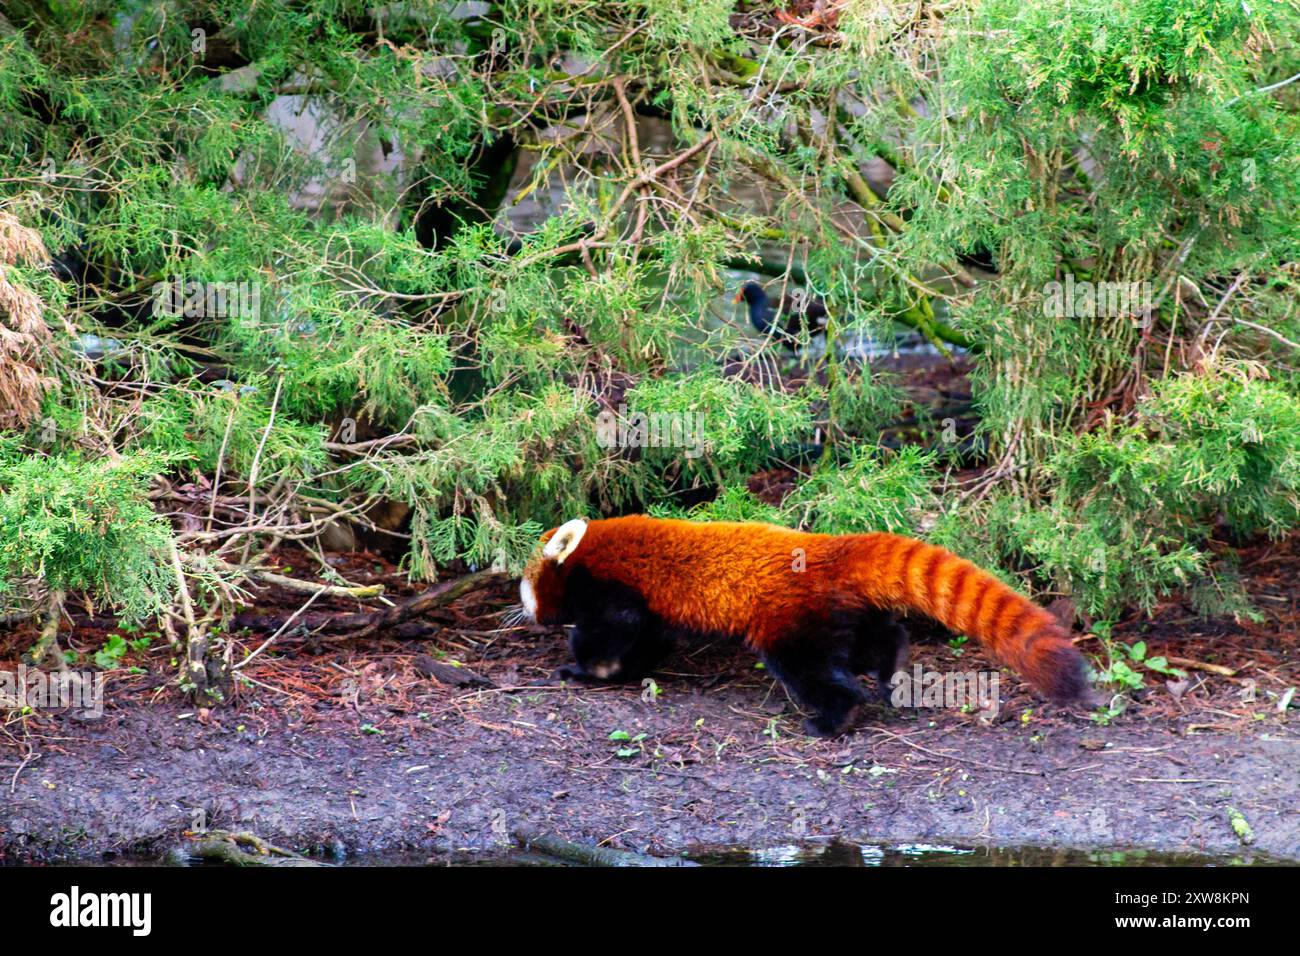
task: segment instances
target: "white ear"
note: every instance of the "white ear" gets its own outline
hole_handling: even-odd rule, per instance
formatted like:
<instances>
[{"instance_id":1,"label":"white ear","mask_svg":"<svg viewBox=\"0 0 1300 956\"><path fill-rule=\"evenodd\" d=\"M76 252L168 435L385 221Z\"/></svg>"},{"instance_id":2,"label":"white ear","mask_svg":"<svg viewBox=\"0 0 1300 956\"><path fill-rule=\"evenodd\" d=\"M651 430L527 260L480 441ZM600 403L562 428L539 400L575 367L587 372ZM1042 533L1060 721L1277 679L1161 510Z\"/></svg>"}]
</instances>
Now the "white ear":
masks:
<instances>
[{"instance_id":1,"label":"white ear","mask_svg":"<svg viewBox=\"0 0 1300 956\"><path fill-rule=\"evenodd\" d=\"M586 519L579 518L571 520L560 526L544 547L543 558L554 559L557 564L562 564L569 555L577 548L587 529Z\"/></svg>"}]
</instances>

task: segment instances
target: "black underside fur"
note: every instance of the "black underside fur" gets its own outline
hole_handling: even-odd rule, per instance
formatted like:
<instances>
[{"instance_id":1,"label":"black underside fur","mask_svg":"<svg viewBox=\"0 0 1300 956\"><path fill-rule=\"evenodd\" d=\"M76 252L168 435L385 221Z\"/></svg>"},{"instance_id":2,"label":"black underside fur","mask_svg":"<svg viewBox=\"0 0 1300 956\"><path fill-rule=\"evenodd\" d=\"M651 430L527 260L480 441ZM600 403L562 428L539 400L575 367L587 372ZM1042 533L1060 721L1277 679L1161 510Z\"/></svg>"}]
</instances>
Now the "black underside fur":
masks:
<instances>
[{"instance_id":1,"label":"black underside fur","mask_svg":"<svg viewBox=\"0 0 1300 956\"><path fill-rule=\"evenodd\" d=\"M890 677L902 666L907 646L906 632L890 613L869 607L835 610L808 622L762 655L768 669L777 676L800 707L811 714L804 727L817 736L832 736L844 731L855 707L868 697L857 675L875 676L881 698L888 702ZM695 636L669 627L649 609L639 591L623 585L594 579L584 568L572 571L565 588L564 619L574 624L569 642L576 664L560 669L561 678L615 682L639 681L672 651L679 640Z\"/></svg>"}]
</instances>

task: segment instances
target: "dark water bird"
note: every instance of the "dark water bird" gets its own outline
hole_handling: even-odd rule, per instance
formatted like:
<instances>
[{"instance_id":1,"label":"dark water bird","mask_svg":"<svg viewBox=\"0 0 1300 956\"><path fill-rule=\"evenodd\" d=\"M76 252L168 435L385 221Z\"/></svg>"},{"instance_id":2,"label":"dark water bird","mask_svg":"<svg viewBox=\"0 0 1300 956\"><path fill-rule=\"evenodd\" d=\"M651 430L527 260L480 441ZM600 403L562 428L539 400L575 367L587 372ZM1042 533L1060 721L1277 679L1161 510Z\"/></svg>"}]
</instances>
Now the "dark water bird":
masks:
<instances>
[{"instance_id":1,"label":"dark water bird","mask_svg":"<svg viewBox=\"0 0 1300 956\"><path fill-rule=\"evenodd\" d=\"M751 324L762 335L769 335L792 352L797 351L805 329L810 338L826 334L827 311L823 300L800 292L784 296L774 304L760 283L746 280L733 301L738 303L743 299L746 303Z\"/></svg>"},{"instance_id":2,"label":"dark water bird","mask_svg":"<svg viewBox=\"0 0 1300 956\"><path fill-rule=\"evenodd\" d=\"M999 274L1000 270L996 256L988 246L981 243L966 252L959 252L956 257L961 264L968 267L977 268L992 274Z\"/></svg>"}]
</instances>

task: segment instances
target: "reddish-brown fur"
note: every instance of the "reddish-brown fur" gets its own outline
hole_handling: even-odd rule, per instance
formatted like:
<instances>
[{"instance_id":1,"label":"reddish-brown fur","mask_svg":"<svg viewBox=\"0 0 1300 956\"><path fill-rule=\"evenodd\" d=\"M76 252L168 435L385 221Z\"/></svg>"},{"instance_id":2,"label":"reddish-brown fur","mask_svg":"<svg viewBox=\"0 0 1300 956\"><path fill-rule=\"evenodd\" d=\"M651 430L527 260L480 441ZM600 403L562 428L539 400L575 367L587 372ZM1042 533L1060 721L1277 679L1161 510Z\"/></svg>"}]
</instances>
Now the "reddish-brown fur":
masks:
<instances>
[{"instance_id":1,"label":"reddish-brown fur","mask_svg":"<svg viewBox=\"0 0 1300 956\"><path fill-rule=\"evenodd\" d=\"M869 606L889 610L915 610L930 616L953 631L974 636L997 658L1012 667L1048 697L1067 700L1085 695L1082 658L1072 646L1068 631L1050 614L970 562L943 549L908 537L884 533L838 536L800 532L763 524L722 522L704 523L633 516L589 522L577 547L562 565L536 557L524 574L538 600L536 618L543 623L555 622L566 578L577 568L584 568L596 579L627 585L642 594L650 610L674 626L706 633L729 633L743 638L761 653L836 608Z\"/></svg>"}]
</instances>

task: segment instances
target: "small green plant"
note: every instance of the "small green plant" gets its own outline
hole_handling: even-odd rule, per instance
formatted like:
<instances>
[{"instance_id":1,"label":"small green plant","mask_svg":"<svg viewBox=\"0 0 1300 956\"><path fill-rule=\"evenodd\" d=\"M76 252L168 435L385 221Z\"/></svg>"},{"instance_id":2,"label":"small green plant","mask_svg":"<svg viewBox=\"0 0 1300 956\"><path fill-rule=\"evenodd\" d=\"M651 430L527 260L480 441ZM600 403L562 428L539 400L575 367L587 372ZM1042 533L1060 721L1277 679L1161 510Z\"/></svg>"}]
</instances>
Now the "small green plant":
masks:
<instances>
[{"instance_id":1,"label":"small green plant","mask_svg":"<svg viewBox=\"0 0 1300 956\"><path fill-rule=\"evenodd\" d=\"M103 670L114 670L120 665L122 659L130 649L130 645L126 639L119 635L115 634L109 636L102 647L94 654L93 659L96 666Z\"/></svg>"},{"instance_id":2,"label":"small green plant","mask_svg":"<svg viewBox=\"0 0 1300 956\"><path fill-rule=\"evenodd\" d=\"M1114 659L1108 668L1101 672L1099 676L1102 681L1109 684L1116 684L1122 687L1135 690L1143 687L1145 683L1141 674L1122 659Z\"/></svg>"},{"instance_id":3,"label":"small green plant","mask_svg":"<svg viewBox=\"0 0 1300 956\"><path fill-rule=\"evenodd\" d=\"M1169 677L1181 678L1186 676L1184 671L1170 666L1164 656L1148 657L1145 641L1138 641L1130 645L1109 638L1109 625L1102 623L1094 627L1107 651L1109 663L1106 668L1098 672L1096 676L1099 683L1116 687L1118 692L1111 696L1108 702L1091 715L1093 722L1106 727L1128 708L1130 692L1140 690L1146 686L1146 674L1151 673Z\"/></svg>"},{"instance_id":4,"label":"small green plant","mask_svg":"<svg viewBox=\"0 0 1300 956\"><path fill-rule=\"evenodd\" d=\"M1187 673L1177 668L1171 667L1164 656L1146 657L1147 648L1144 641L1139 641L1129 647L1130 658L1147 669L1163 675L1179 678L1185 677Z\"/></svg>"},{"instance_id":5,"label":"small green plant","mask_svg":"<svg viewBox=\"0 0 1300 956\"><path fill-rule=\"evenodd\" d=\"M1122 694L1117 694L1112 696L1106 704L1101 706L1090 715L1090 719L1100 726L1109 726L1111 722L1119 717L1127 709L1128 699Z\"/></svg>"},{"instance_id":6,"label":"small green plant","mask_svg":"<svg viewBox=\"0 0 1300 956\"><path fill-rule=\"evenodd\" d=\"M1146 641L1138 641L1131 645L1108 640L1104 641L1110 658L1109 666L1097 676L1103 683L1117 685L1128 690L1138 690L1146 686L1145 672L1151 672L1168 677L1181 678L1186 676L1185 672L1170 665L1164 656L1147 657Z\"/></svg>"},{"instance_id":7,"label":"small green plant","mask_svg":"<svg viewBox=\"0 0 1300 956\"><path fill-rule=\"evenodd\" d=\"M1243 845L1248 845L1254 842L1255 836L1253 829L1243 814L1234 807L1227 807L1226 811L1233 831Z\"/></svg>"},{"instance_id":8,"label":"small green plant","mask_svg":"<svg viewBox=\"0 0 1300 956\"><path fill-rule=\"evenodd\" d=\"M608 738L612 741L624 743L626 745L616 749L615 754L619 759L628 759L642 754L644 750L642 743L646 738L646 733L639 733L634 736L625 731L618 730L611 733Z\"/></svg>"}]
</instances>

